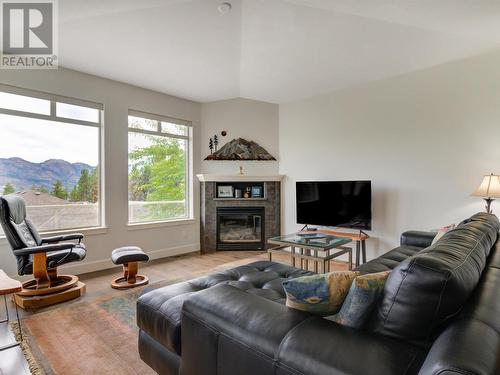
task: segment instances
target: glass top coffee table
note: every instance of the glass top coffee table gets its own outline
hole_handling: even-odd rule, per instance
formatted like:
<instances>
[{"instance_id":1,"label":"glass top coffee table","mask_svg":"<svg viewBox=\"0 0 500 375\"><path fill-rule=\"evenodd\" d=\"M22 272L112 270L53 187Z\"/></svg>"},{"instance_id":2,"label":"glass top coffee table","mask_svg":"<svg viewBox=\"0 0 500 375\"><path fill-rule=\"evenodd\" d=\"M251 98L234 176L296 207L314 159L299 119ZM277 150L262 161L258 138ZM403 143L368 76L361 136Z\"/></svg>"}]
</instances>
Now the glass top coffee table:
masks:
<instances>
[{"instance_id":1,"label":"glass top coffee table","mask_svg":"<svg viewBox=\"0 0 500 375\"><path fill-rule=\"evenodd\" d=\"M291 262L292 266L308 270L309 268L309 261L313 262L315 272L325 273L330 271L330 260L348 253L349 269L352 270L352 248L343 246L352 241L350 238L344 238L318 233L304 233L299 235L298 233L269 238L268 243L276 246L268 249L269 260L272 261L272 253L289 253L284 249L290 248L289 254L291 258Z\"/></svg>"}]
</instances>

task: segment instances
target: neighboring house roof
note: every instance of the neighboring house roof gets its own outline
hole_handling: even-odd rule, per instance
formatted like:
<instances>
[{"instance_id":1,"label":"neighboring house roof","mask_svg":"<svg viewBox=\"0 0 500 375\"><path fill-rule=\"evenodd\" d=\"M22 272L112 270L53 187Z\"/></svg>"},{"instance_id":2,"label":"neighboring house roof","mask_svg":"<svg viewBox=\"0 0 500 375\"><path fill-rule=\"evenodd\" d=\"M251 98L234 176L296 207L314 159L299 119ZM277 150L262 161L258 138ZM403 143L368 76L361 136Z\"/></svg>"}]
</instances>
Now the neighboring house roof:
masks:
<instances>
[{"instance_id":1,"label":"neighboring house roof","mask_svg":"<svg viewBox=\"0 0 500 375\"><path fill-rule=\"evenodd\" d=\"M60 205L69 204L70 202L66 200L53 196L47 193L40 192L31 190L26 190L24 191L13 193L21 197L25 200L27 206L55 205Z\"/></svg>"}]
</instances>

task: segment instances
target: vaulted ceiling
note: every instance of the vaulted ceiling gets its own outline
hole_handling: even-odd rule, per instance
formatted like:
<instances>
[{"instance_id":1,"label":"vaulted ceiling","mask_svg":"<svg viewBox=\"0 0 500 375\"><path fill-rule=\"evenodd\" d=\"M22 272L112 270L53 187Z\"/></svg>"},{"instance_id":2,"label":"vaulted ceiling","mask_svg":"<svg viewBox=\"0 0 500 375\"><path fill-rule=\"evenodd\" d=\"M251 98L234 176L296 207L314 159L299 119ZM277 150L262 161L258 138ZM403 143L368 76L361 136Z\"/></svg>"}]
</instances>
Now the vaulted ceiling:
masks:
<instances>
[{"instance_id":1,"label":"vaulted ceiling","mask_svg":"<svg viewBox=\"0 0 500 375\"><path fill-rule=\"evenodd\" d=\"M219 0L59 0L60 15L59 52L61 66L202 102L241 97L277 103L287 102L425 68L485 52L500 47L500 1L481 0L230 0L233 10L223 15L218 10Z\"/></svg>"}]
</instances>

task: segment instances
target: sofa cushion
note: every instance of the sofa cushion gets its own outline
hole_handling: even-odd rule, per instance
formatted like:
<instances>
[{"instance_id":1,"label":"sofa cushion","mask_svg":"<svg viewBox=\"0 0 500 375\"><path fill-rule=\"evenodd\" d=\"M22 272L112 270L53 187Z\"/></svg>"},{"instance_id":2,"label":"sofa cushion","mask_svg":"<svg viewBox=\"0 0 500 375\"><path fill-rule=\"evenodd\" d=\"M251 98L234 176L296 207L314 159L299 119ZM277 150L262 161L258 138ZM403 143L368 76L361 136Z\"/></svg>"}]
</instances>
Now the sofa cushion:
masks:
<instances>
[{"instance_id":1,"label":"sofa cushion","mask_svg":"<svg viewBox=\"0 0 500 375\"><path fill-rule=\"evenodd\" d=\"M427 345L434 337L460 310L476 286L484 269L489 252L496 240L500 226L498 219L493 214L479 213L462 223L456 228L448 232L435 244L404 261L392 271L386 283L383 297L372 325L373 330L381 334L422 346Z\"/></svg>"},{"instance_id":2,"label":"sofa cushion","mask_svg":"<svg viewBox=\"0 0 500 375\"><path fill-rule=\"evenodd\" d=\"M322 318L315 317L305 321L290 331L281 344L277 358L278 366L290 372L279 371L275 374L314 375L389 375L416 374L423 360L422 350L414 346L374 334L369 332L342 326Z\"/></svg>"},{"instance_id":3,"label":"sofa cushion","mask_svg":"<svg viewBox=\"0 0 500 375\"><path fill-rule=\"evenodd\" d=\"M181 332L180 328L182 307L186 299L195 293L220 284L226 284L281 304L285 304L285 295L282 286L282 282L288 279L313 274L313 273L282 264L265 261L259 261L217 273L213 275L202 277L157 289L144 294L137 300L137 323L140 328L170 350L181 354Z\"/></svg>"},{"instance_id":4,"label":"sofa cushion","mask_svg":"<svg viewBox=\"0 0 500 375\"><path fill-rule=\"evenodd\" d=\"M422 248L420 247L404 245L405 246L400 246L386 253L381 256L370 261L354 269L362 274L366 274L392 270L404 260L418 253Z\"/></svg>"}]
</instances>

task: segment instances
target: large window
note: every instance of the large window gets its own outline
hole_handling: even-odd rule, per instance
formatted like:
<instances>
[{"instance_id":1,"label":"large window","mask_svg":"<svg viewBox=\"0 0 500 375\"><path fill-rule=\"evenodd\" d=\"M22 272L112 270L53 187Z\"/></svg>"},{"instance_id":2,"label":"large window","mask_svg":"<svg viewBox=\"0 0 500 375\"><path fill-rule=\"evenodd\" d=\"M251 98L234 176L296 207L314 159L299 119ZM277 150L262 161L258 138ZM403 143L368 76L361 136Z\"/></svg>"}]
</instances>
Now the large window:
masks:
<instances>
[{"instance_id":1,"label":"large window","mask_svg":"<svg viewBox=\"0 0 500 375\"><path fill-rule=\"evenodd\" d=\"M190 169L189 150L191 138L191 123L187 121L142 113L130 110L128 119L129 135L129 158L128 177L129 185L129 224L184 219L190 217Z\"/></svg>"},{"instance_id":2,"label":"large window","mask_svg":"<svg viewBox=\"0 0 500 375\"><path fill-rule=\"evenodd\" d=\"M100 191L100 151L102 111L102 105L48 94L29 91L0 84L0 195L14 194L23 197L27 206L27 215L40 231L54 231L79 228L96 227L101 225Z\"/></svg>"}]
</instances>

